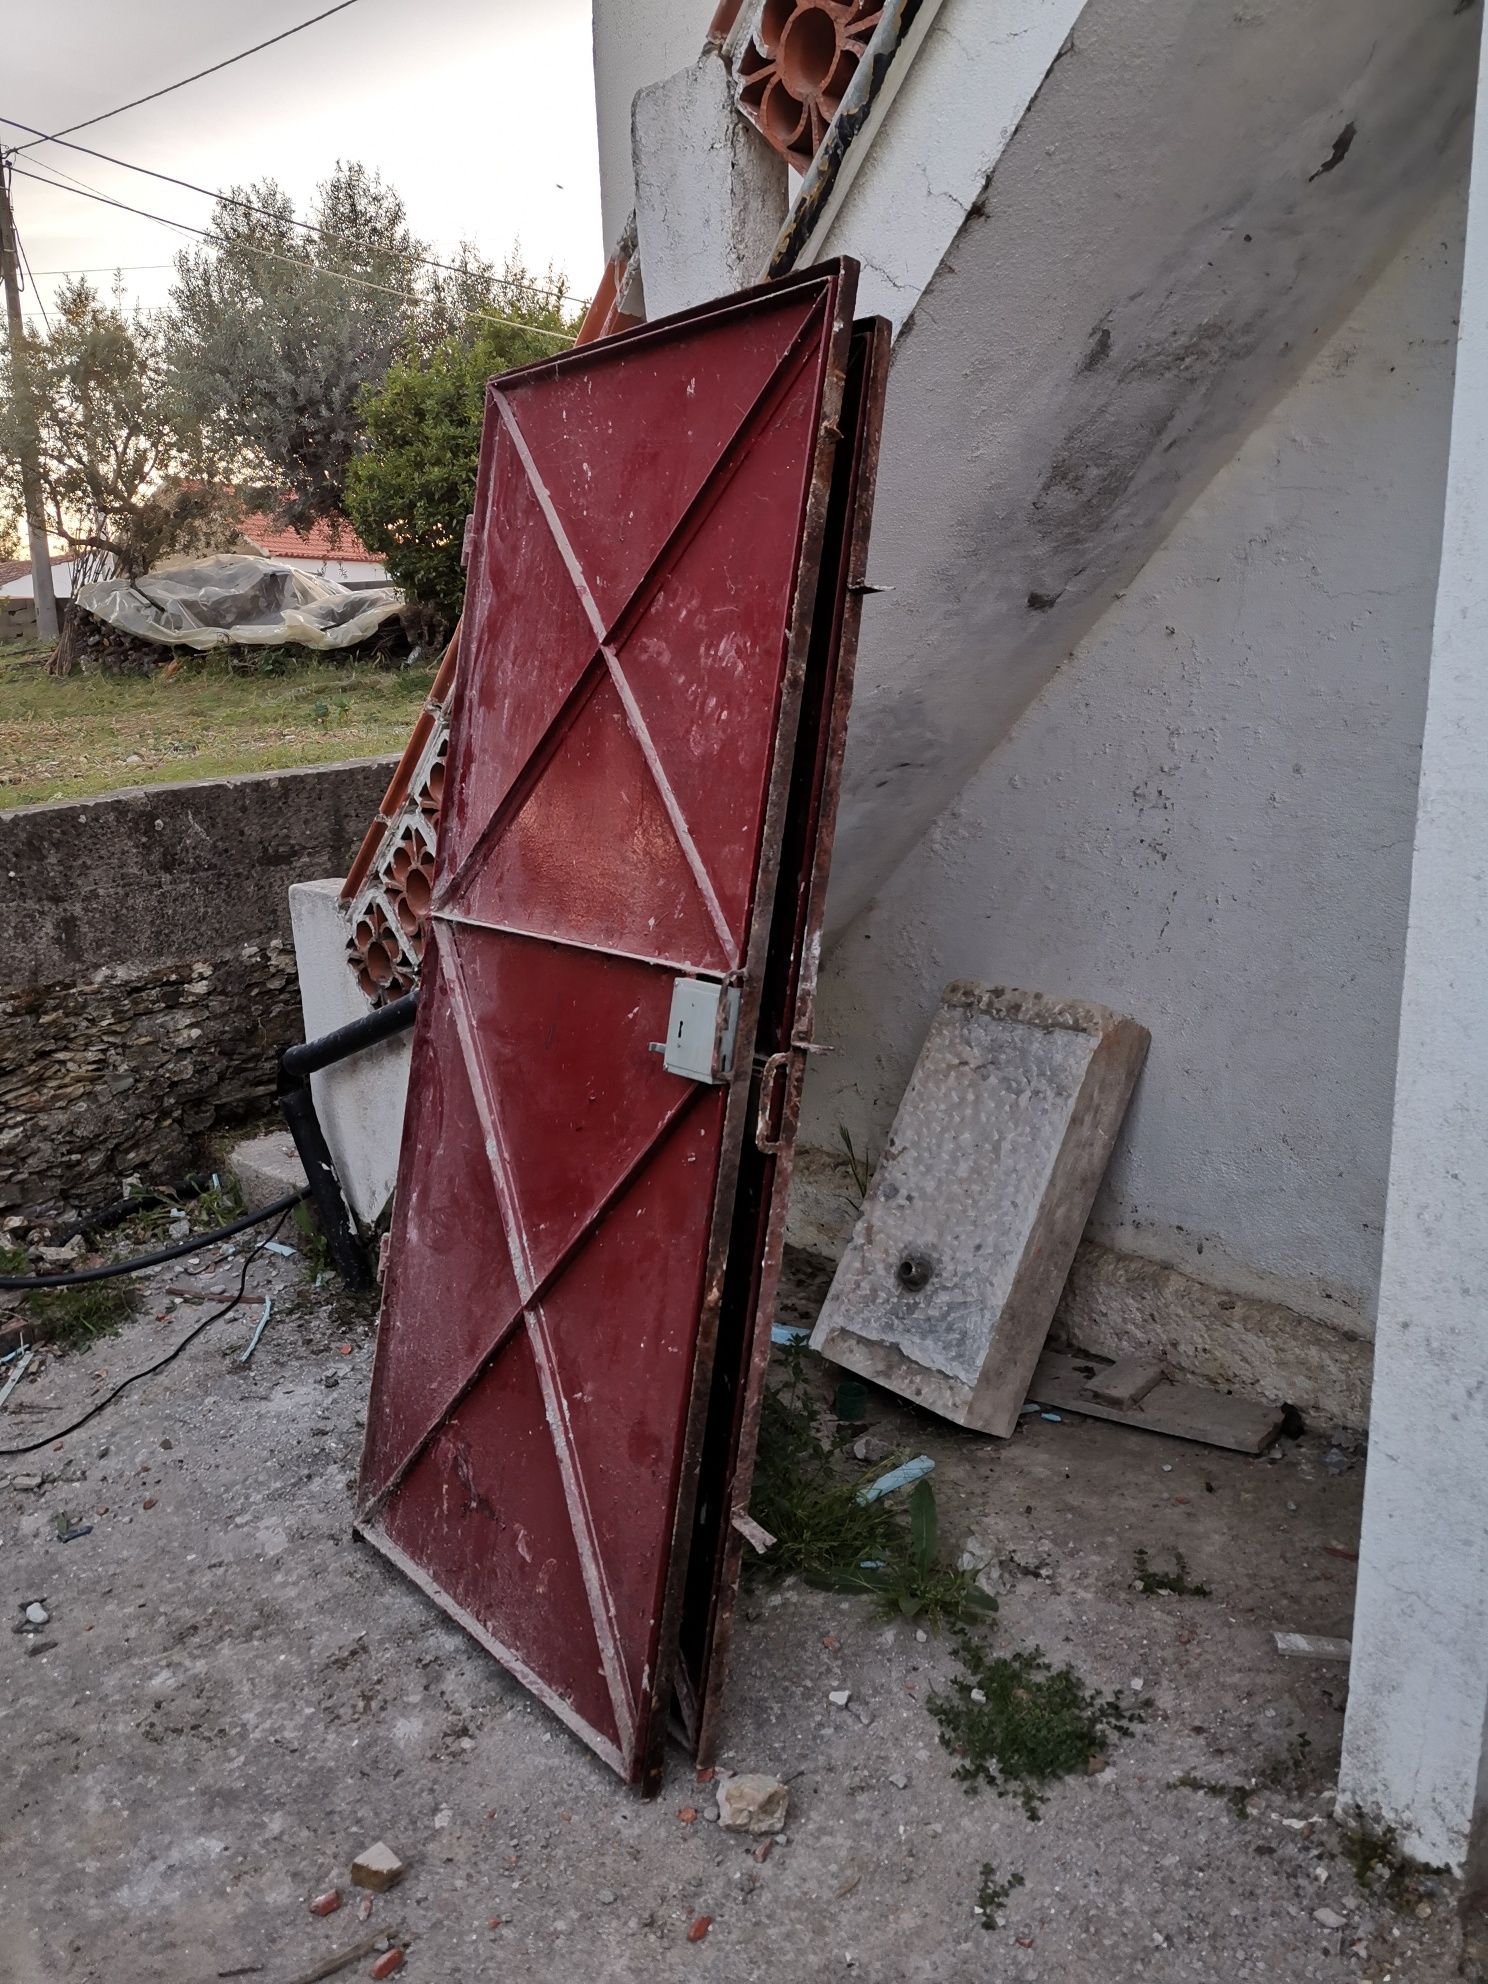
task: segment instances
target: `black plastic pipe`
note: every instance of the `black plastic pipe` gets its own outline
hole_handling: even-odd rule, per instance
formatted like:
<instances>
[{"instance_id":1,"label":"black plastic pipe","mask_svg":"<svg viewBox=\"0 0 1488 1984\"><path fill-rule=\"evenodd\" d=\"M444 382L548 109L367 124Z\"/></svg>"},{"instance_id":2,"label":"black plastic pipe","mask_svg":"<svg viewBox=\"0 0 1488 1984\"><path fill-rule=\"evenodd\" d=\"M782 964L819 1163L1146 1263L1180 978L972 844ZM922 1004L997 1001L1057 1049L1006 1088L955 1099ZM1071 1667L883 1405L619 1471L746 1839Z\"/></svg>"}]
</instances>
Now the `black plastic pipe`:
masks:
<instances>
[{"instance_id":1,"label":"black plastic pipe","mask_svg":"<svg viewBox=\"0 0 1488 1984\"><path fill-rule=\"evenodd\" d=\"M315 1108L310 1076L409 1027L417 1015L417 990L315 1040L294 1044L281 1052L278 1065L278 1101L302 1163L332 1264L350 1288L369 1288L373 1277L367 1250L361 1241L335 1171L334 1162Z\"/></svg>"}]
</instances>

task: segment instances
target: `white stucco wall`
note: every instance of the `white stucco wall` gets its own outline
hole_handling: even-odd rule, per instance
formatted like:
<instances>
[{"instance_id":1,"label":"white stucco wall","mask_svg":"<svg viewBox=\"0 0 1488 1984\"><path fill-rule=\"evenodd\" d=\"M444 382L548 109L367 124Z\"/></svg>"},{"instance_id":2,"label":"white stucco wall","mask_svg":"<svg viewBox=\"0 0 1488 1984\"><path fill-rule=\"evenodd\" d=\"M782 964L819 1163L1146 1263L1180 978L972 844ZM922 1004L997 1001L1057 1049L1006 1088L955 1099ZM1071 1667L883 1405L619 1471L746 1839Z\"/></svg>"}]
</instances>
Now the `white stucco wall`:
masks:
<instances>
[{"instance_id":1,"label":"white stucco wall","mask_svg":"<svg viewBox=\"0 0 1488 1984\"><path fill-rule=\"evenodd\" d=\"M593 0L594 83L597 118L604 258L612 252L635 202L631 156L631 111L635 93L692 64L702 50L713 12L713 0Z\"/></svg>"},{"instance_id":2,"label":"white stucco wall","mask_svg":"<svg viewBox=\"0 0 1488 1984\"><path fill-rule=\"evenodd\" d=\"M1441 201L1294 387L1220 473L839 943L826 966L818 1037L837 1050L812 1065L803 1138L824 1150L837 1145L839 1124L877 1150L945 981L962 976L1095 1000L1136 1016L1153 1030L1151 1057L1091 1231L1114 1245L1357 1329L1366 1325L1376 1291L1418 757L1442 515L1461 248L1462 195Z\"/></svg>"}]
</instances>

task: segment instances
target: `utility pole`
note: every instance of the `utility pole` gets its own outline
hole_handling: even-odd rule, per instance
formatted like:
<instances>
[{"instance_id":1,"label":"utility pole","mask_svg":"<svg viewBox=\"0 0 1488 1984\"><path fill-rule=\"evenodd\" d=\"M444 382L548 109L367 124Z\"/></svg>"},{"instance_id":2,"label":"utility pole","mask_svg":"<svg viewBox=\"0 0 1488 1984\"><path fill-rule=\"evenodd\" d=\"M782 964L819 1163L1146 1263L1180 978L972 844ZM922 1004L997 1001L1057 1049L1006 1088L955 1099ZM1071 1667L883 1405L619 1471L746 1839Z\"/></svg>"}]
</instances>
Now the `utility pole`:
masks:
<instances>
[{"instance_id":1,"label":"utility pole","mask_svg":"<svg viewBox=\"0 0 1488 1984\"><path fill-rule=\"evenodd\" d=\"M9 158L0 154L0 266L5 292L13 389L22 420L21 474L29 541L38 637L45 641L56 641L59 629L43 503L37 429L25 362L24 333L19 293L17 236L11 203Z\"/></svg>"}]
</instances>

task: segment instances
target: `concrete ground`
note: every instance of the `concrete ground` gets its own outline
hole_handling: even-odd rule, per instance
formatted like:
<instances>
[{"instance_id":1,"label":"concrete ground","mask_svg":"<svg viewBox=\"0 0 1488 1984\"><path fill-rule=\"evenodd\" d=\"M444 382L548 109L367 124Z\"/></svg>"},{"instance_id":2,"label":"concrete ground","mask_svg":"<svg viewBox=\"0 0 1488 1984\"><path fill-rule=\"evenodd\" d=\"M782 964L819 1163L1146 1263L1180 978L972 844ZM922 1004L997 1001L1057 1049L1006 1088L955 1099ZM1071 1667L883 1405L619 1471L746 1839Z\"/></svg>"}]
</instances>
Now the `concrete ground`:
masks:
<instances>
[{"instance_id":1,"label":"concrete ground","mask_svg":"<svg viewBox=\"0 0 1488 1984\"><path fill-rule=\"evenodd\" d=\"M300 1263L259 1261L249 1288L273 1287L278 1307L250 1366L235 1362L258 1311L245 1304L57 1450L1 1462L0 1575L13 1623L34 1599L51 1614L41 1633L0 1635L0 1979L5 1984L194 1984L229 1975L290 1984L381 1926L408 1932L407 1979L690 1979L1028 1980L1431 1980L1454 1975L1457 1945L1452 1894L1431 1882L1399 1913L1359 1889L1320 1801L1337 1762L1345 1670L1277 1656L1270 1628L1347 1633L1363 1466L1311 1435L1256 1461L1093 1422L1030 1420L1001 1445L883 1405L877 1429L936 1458L943 1537L971 1535L1005 1564L998 1644L1040 1647L1102 1689L1152 1698L1150 1714L1097 1775L1058 1784L1037 1824L1013 1800L962 1791L923 1699L953 1666L950 1645L877 1617L867 1603L796 1586L751 1588L738 1641L723 1762L790 1777L788 1836L768 1854L710 1822L711 1796L676 1754L661 1798L640 1803L413 1588L350 1536L351 1494L372 1351L372 1320L306 1288ZM0 1413L0 1446L41 1435L177 1340L199 1307L169 1305L165 1285L229 1287L227 1270L207 1255L194 1282L180 1267L156 1274L141 1322L87 1352L56 1359ZM359 1921L347 1863L382 1838L409 1862L409 1877ZM1136 1549L1165 1565L1179 1549L1212 1598L1145 1597L1132 1587ZM1022 1877L1000 1926L984 1930L974 1904L984 1863ZM347 1904L322 1920L306 1904L336 1884ZM92 1533L59 1541L64 1512Z\"/></svg>"}]
</instances>

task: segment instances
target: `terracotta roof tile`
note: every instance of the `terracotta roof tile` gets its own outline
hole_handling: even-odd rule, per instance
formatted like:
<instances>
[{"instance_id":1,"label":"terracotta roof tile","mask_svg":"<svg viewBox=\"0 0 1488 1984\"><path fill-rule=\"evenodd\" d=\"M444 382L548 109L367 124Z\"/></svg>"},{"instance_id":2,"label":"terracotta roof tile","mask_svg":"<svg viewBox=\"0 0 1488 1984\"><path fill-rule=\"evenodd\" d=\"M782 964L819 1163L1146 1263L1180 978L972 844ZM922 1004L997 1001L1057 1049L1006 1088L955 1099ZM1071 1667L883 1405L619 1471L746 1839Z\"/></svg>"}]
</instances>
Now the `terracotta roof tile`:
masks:
<instances>
[{"instance_id":1,"label":"terracotta roof tile","mask_svg":"<svg viewBox=\"0 0 1488 1984\"><path fill-rule=\"evenodd\" d=\"M324 559L381 564L380 560L363 544L347 520L340 518L317 523L304 533L276 524L267 514L255 513L242 518L240 533L266 556Z\"/></svg>"}]
</instances>

